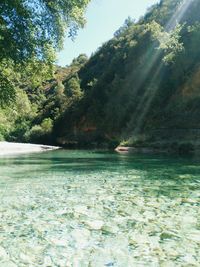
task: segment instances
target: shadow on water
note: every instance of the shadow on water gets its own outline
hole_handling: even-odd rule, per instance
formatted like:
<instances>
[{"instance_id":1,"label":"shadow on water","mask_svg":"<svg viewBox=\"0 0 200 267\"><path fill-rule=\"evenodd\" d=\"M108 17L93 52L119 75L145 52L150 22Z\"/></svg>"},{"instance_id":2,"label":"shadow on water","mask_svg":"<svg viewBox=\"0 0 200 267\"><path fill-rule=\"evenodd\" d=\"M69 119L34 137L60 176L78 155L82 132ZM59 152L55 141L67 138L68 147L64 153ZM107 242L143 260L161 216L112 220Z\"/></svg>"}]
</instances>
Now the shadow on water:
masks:
<instances>
[{"instance_id":1,"label":"shadow on water","mask_svg":"<svg viewBox=\"0 0 200 267\"><path fill-rule=\"evenodd\" d=\"M199 179L200 175L200 158L180 157L160 155L133 154L133 155L122 154L106 151L76 151L60 150L56 151L43 153L0 158L0 170L1 168L0 176L4 170L8 169L11 173L17 174L23 173L25 169L30 171L39 172L66 172L75 171L80 172L84 171L91 172L101 171L120 172L126 172L132 170L140 171L144 173L146 172L148 177L152 179L176 179L177 176L186 175Z\"/></svg>"},{"instance_id":2,"label":"shadow on water","mask_svg":"<svg viewBox=\"0 0 200 267\"><path fill-rule=\"evenodd\" d=\"M113 184L117 183L122 185L122 187L139 188L144 191L144 194L164 195L177 197L181 194L188 195L193 190L199 190L200 180L200 158L167 156L165 155L126 154L122 154L106 151L76 151L60 150L51 152L8 157L0 159L0 186L10 179L14 182L18 182L29 181L42 183L55 181L64 183L68 181L70 177L74 177L79 180L89 176L90 182L95 184L99 180L104 179L106 184L109 179L114 181Z\"/></svg>"},{"instance_id":3,"label":"shadow on water","mask_svg":"<svg viewBox=\"0 0 200 267\"><path fill-rule=\"evenodd\" d=\"M165 170L168 175L171 172L179 174L183 174L200 175L200 158L167 156L166 155L134 154L130 155L124 154L120 154L112 152L106 151L76 151L60 150L58 151L48 152L37 154L32 154L26 155L5 157L0 158L0 168L9 167L13 169L13 171L18 171L13 167L18 167L19 170L21 166L28 166L30 170L36 166L39 171L47 169L48 170L63 171L78 170L80 171L85 169L89 171L101 170L105 170L107 169L115 171L116 170L123 170L123 168L127 170L134 169L144 171L153 171L157 172Z\"/></svg>"}]
</instances>

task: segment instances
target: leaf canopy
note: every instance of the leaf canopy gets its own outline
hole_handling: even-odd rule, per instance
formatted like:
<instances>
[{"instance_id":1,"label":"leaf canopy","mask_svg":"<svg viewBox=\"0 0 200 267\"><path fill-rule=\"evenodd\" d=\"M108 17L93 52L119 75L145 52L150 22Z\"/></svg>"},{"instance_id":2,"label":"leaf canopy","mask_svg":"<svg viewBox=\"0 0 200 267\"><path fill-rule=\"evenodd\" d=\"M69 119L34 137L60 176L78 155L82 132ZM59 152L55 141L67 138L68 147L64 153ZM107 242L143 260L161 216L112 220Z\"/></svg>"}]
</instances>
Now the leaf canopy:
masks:
<instances>
[{"instance_id":1,"label":"leaf canopy","mask_svg":"<svg viewBox=\"0 0 200 267\"><path fill-rule=\"evenodd\" d=\"M2 0L0 3L0 48L1 52L0 56L0 60L8 58L18 62L25 60L34 55L35 56L42 60L46 58L46 52L50 47L57 50L61 48L67 28L69 36L73 37L76 33L78 28L83 26L85 22L83 14L87 4L90 0L37 0L33 1L29 0Z\"/></svg>"}]
</instances>

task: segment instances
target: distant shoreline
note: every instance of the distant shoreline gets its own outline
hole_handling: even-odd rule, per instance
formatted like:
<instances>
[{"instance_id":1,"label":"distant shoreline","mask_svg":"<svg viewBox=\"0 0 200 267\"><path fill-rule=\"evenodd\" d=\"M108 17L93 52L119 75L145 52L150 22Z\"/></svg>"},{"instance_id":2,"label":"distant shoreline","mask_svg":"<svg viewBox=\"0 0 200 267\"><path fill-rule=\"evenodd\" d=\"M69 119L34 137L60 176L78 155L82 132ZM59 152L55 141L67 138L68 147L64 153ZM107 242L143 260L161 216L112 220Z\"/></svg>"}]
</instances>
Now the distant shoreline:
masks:
<instances>
[{"instance_id":1,"label":"distant shoreline","mask_svg":"<svg viewBox=\"0 0 200 267\"><path fill-rule=\"evenodd\" d=\"M0 156L14 155L21 154L32 153L36 153L45 151L49 151L58 149L61 147L42 145L35 144L19 143L6 142L2 141L4 142L0 142Z\"/></svg>"}]
</instances>

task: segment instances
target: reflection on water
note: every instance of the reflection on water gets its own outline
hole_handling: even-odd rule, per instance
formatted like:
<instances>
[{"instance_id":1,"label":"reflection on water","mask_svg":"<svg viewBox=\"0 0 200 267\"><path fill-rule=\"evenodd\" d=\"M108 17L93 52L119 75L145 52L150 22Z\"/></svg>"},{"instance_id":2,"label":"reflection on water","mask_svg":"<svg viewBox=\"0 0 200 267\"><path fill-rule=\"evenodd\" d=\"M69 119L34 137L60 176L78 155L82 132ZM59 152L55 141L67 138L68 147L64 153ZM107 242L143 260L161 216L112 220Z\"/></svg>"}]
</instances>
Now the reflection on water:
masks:
<instances>
[{"instance_id":1,"label":"reflection on water","mask_svg":"<svg viewBox=\"0 0 200 267\"><path fill-rule=\"evenodd\" d=\"M123 267L132 266L200 266L200 189L200 159L176 158L171 158L152 155L121 155L113 153L88 151L55 151L45 153L14 157L0 158L0 266L8 267L43 266L83 267L88 266L94 267L111 266Z\"/></svg>"}]
</instances>

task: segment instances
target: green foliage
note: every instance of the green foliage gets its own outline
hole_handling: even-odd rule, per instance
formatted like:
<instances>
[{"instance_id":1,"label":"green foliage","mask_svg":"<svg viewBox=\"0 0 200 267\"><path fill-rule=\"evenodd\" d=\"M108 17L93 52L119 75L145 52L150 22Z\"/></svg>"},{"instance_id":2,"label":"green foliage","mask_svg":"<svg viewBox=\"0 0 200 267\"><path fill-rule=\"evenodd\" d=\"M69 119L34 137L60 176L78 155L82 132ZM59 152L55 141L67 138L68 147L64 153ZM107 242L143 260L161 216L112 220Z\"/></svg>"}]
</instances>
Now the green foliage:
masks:
<instances>
[{"instance_id":1,"label":"green foliage","mask_svg":"<svg viewBox=\"0 0 200 267\"><path fill-rule=\"evenodd\" d=\"M85 22L84 16L84 11L90 0L57 0L53 1L45 0L39 0L33 1L27 0L9 1L3 0L0 4L0 91L0 105L5 105L14 100L15 94L15 86L22 84L26 87L28 86L34 88L38 86L46 80L52 78L54 70L53 65L55 61L55 52L62 47L64 37L67 29L70 37L74 38L79 27L83 27ZM9 76L11 72L16 75L15 83L13 83ZM9 74L6 70L11 70Z\"/></svg>"},{"instance_id":2,"label":"green foliage","mask_svg":"<svg viewBox=\"0 0 200 267\"><path fill-rule=\"evenodd\" d=\"M163 127L184 127L188 124L191 128L199 125L198 117L200 113L195 101L196 96L189 98L185 92L187 87L187 92L193 91L197 94L200 83L197 76L193 77L194 73L199 73L200 57L199 49L200 45L200 33L199 26L200 18L197 11L200 7L200 0L186 1L163 0L150 9L147 14L136 23L129 19L115 34L114 38L103 45L92 56L79 70L64 81L66 95L68 100L76 92L83 92L83 96L72 104L65 106L65 110L54 124L54 134L58 140L74 141L81 135L87 137L96 135L107 140L127 140L124 144L141 145L147 141L149 133L152 129ZM178 102L180 108L176 108Z\"/></svg>"},{"instance_id":3,"label":"green foliage","mask_svg":"<svg viewBox=\"0 0 200 267\"><path fill-rule=\"evenodd\" d=\"M46 134L51 133L53 126L53 122L51 118L46 118L42 121L41 126L41 127L44 133Z\"/></svg>"},{"instance_id":4,"label":"green foliage","mask_svg":"<svg viewBox=\"0 0 200 267\"><path fill-rule=\"evenodd\" d=\"M24 136L25 132L29 129L31 120L35 115L32 108L31 104L26 94L26 93L19 89L16 90L15 102L10 103L10 105L0 109L0 134L5 138L8 140L17 141L22 140L20 141L24 141Z\"/></svg>"},{"instance_id":5,"label":"green foliage","mask_svg":"<svg viewBox=\"0 0 200 267\"><path fill-rule=\"evenodd\" d=\"M172 30L168 32L163 30L163 29L159 24L154 21L149 24L149 28L152 34L153 39L157 40L159 43L158 49L160 49L164 51L164 55L163 60L165 63L169 63L174 62L175 57L180 53L184 51L184 44L180 42L181 35L180 34L184 27L184 23L183 25L177 24L175 28Z\"/></svg>"},{"instance_id":6,"label":"green foliage","mask_svg":"<svg viewBox=\"0 0 200 267\"><path fill-rule=\"evenodd\" d=\"M34 125L30 130L30 131L26 133L25 138L26 136L27 141L38 142L36 141L41 140L44 134L43 130L41 126L42 125Z\"/></svg>"},{"instance_id":7,"label":"green foliage","mask_svg":"<svg viewBox=\"0 0 200 267\"><path fill-rule=\"evenodd\" d=\"M72 38L74 38L79 27L83 27L85 22L84 16L84 11L90 0L71 0L53 1L41 0L34 1L21 0L17 1L1 1L0 6L0 93L0 133L1 139L20 141L25 141L34 139L34 133L37 137L35 140L39 141L40 137L48 136L52 130L53 122L51 118L46 119L49 111L45 114L41 109L43 104L47 101L48 90L46 81L54 79L55 68L54 64L55 60L55 52L61 48L66 30L68 29L68 35ZM51 104L49 108L54 107L52 113L50 114L53 119L57 118L66 104L66 97L64 94L64 86L61 79L59 78L53 94L50 98ZM80 68L80 65L86 63L87 59L85 55L81 55L74 64L74 70ZM79 92L72 88L72 93L78 97ZM37 120L42 122L35 126Z\"/></svg>"},{"instance_id":8,"label":"green foliage","mask_svg":"<svg viewBox=\"0 0 200 267\"><path fill-rule=\"evenodd\" d=\"M127 30L127 29L133 25L134 25L135 22L133 22L135 21L130 18L132 17L128 17L125 21L123 26L118 29L114 34L114 35L116 38L122 36Z\"/></svg>"},{"instance_id":9,"label":"green foliage","mask_svg":"<svg viewBox=\"0 0 200 267\"><path fill-rule=\"evenodd\" d=\"M56 87L55 88L55 92L58 96L62 97L64 94L65 87L64 86L62 82L63 81L58 81L58 83Z\"/></svg>"},{"instance_id":10,"label":"green foliage","mask_svg":"<svg viewBox=\"0 0 200 267\"><path fill-rule=\"evenodd\" d=\"M34 125L30 130L25 133L25 137L27 141L32 142L41 142L41 141L45 143L45 141L48 142L48 139L51 134L53 126L53 122L51 118L45 118L41 123L40 125Z\"/></svg>"},{"instance_id":11,"label":"green foliage","mask_svg":"<svg viewBox=\"0 0 200 267\"><path fill-rule=\"evenodd\" d=\"M0 74L0 106L6 105L13 101L15 98L15 92L14 87L11 81L5 76L1 73Z\"/></svg>"},{"instance_id":12,"label":"green foliage","mask_svg":"<svg viewBox=\"0 0 200 267\"><path fill-rule=\"evenodd\" d=\"M80 68L80 66L83 66L88 60L88 58L86 54L80 54L78 57L73 60L71 66L76 66Z\"/></svg>"},{"instance_id":13,"label":"green foliage","mask_svg":"<svg viewBox=\"0 0 200 267\"><path fill-rule=\"evenodd\" d=\"M81 90L80 85L80 81L77 75L76 76L71 78L66 82L65 87L65 93L68 99L72 100L73 102L75 99L79 99L83 97L83 92Z\"/></svg>"},{"instance_id":14,"label":"green foliage","mask_svg":"<svg viewBox=\"0 0 200 267\"><path fill-rule=\"evenodd\" d=\"M113 144L123 139L122 145L128 145L141 146L145 143L158 148L165 139L163 147L167 147L167 144L177 143L179 149L179 140L184 144L190 143L191 137L187 139L182 128L200 128L199 118L200 112L199 106L200 70L200 17L197 11L200 7L200 0L189 1L173 0L162 0L148 11L146 15L136 23L129 18L115 34L113 38L101 47L88 59L86 55L81 55L73 61L71 65L64 68L51 66L54 59L53 44L46 44L45 51L49 53L39 58L35 53L25 64L16 64L11 60L2 62L0 69L11 84L24 89L26 96L19 90L16 96L17 101L0 111L0 134L4 137L16 140L25 140L31 142L46 143L79 144ZM171 136L174 128L179 128L182 134L176 138ZM58 1L49 1L53 8L57 8ZM79 5L83 6L87 1L81 1ZM180 149L185 150L189 146L185 146ZM78 15L77 8L74 12Z\"/></svg>"},{"instance_id":15,"label":"green foliage","mask_svg":"<svg viewBox=\"0 0 200 267\"><path fill-rule=\"evenodd\" d=\"M64 33L67 28L69 29L69 35L73 37L75 35L78 28L83 26L85 22L83 15L84 10L89 1L90 0L62 0L60 1L56 0L52 1L46 0L38 1L40 0L32 1L21 0L17 1L1 1L0 6L0 39L1 59L8 58L18 62L24 60L30 59L34 55L38 58L46 60L49 47L56 49L61 47L63 41Z\"/></svg>"}]
</instances>

